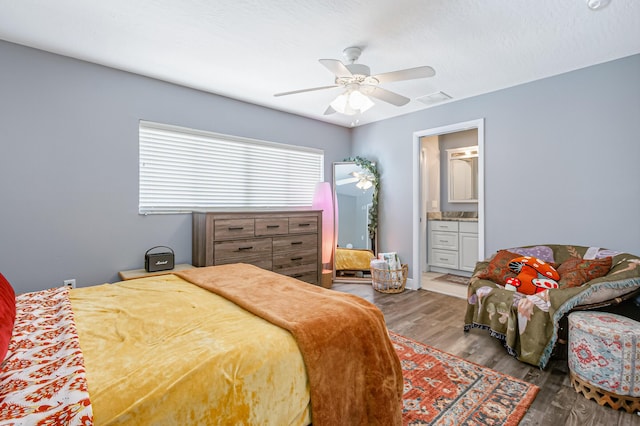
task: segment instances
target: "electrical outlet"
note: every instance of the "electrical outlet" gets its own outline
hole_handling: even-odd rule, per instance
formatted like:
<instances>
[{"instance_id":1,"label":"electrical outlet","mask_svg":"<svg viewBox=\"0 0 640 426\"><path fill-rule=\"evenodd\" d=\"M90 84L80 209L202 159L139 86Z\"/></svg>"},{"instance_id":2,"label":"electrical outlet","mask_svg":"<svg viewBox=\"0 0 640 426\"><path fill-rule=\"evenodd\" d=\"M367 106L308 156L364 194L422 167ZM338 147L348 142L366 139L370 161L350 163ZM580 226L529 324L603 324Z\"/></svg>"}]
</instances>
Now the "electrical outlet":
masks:
<instances>
[{"instance_id":1,"label":"electrical outlet","mask_svg":"<svg viewBox=\"0 0 640 426\"><path fill-rule=\"evenodd\" d=\"M74 279L67 279L63 281L64 286L68 287L69 288L76 288L76 280Z\"/></svg>"}]
</instances>

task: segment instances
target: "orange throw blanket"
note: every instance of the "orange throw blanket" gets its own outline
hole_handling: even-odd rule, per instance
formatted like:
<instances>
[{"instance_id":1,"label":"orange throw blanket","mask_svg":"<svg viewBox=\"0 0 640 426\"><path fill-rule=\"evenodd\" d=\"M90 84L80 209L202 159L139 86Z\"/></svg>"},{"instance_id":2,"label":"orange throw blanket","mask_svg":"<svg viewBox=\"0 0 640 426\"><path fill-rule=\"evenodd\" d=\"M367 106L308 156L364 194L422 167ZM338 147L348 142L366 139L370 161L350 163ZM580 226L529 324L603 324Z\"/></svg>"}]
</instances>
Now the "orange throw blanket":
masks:
<instances>
[{"instance_id":1,"label":"orange throw blanket","mask_svg":"<svg viewBox=\"0 0 640 426\"><path fill-rule=\"evenodd\" d=\"M337 292L312 285L247 264L232 264L175 272L181 278L224 297L249 311L282 328L289 330L296 339L306 365L310 386L312 422L314 426L355 425L401 425L403 378L399 359L389 338L382 313L374 305L356 296Z\"/></svg>"}]
</instances>

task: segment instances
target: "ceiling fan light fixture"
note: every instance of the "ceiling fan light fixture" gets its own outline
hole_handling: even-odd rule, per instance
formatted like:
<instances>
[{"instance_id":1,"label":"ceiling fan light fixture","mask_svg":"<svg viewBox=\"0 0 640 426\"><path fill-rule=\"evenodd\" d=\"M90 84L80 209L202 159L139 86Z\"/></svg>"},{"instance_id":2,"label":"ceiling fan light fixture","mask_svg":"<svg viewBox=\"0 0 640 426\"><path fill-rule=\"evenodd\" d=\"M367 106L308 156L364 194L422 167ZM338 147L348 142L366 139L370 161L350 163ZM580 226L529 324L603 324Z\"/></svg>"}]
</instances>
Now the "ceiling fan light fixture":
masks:
<instances>
[{"instance_id":1,"label":"ceiling fan light fixture","mask_svg":"<svg viewBox=\"0 0 640 426\"><path fill-rule=\"evenodd\" d=\"M338 112L347 115L353 115L364 112L374 106L374 102L369 98L356 89L350 89L337 97L330 104L333 109Z\"/></svg>"},{"instance_id":2,"label":"ceiling fan light fixture","mask_svg":"<svg viewBox=\"0 0 640 426\"><path fill-rule=\"evenodd\" d=\"M356 187L365 191L373 186L372 182L369 180L363 180L365 179L358 181L358 183L356 183Z\"/></svg>"},{"instance_id":3,"label":"ceiling fan light fixture","mask_svg":"<svg viewBox=\"0 0 640 426\"><path fill-rule=\"evenodd\" d=\"M345 93L341 94L334 99L330 104L330 105L335 111L339 112L344 113L345 109L346 109L348 96L346 91Z\"/></svg>"},{"instance_id":4,"label":"ceiling fan light fixture","mask_svg":"<svg viewBox=\"0 0 640 426\"><path fill-rule=\"evenodd\" d=\"M375 178L372 173L366 172L359 172L354 171L351 174L357 182L356 187L365 191L373 186L373 182Z\"/></svg>"},{"instance_id":5,"label":"ceiling fan light fixture","mask_svg":"<svg viewBox=\"0 0 640 426\"><path fill-rule=\"evenodd\" d=\"M352 91L349 97L348 102L351 108L362 111L363 112L372 107L375 104L368 97L363 95L360 91L356 90Z\"/></svg>"}]
</instances>

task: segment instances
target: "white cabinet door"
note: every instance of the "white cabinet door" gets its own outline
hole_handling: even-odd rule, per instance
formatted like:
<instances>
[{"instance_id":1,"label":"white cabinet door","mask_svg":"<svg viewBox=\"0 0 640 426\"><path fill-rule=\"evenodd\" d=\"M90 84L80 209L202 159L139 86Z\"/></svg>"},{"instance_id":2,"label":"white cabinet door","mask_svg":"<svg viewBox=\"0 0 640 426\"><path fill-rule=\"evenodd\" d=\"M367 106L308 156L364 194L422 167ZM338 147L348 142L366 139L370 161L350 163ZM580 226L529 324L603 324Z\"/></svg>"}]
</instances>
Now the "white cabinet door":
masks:
<instances>
[{"instance_id":1,"label":"white cabinet door","mask_svg":"<svg viewBox=\"0 0 640 426\"><path fill-rule=\"evenodd\" d=\"M477 233L459 233L459 269L461 270L473 272L473 271L478 260L478 237Z\"/></svg>"}]
</instances>

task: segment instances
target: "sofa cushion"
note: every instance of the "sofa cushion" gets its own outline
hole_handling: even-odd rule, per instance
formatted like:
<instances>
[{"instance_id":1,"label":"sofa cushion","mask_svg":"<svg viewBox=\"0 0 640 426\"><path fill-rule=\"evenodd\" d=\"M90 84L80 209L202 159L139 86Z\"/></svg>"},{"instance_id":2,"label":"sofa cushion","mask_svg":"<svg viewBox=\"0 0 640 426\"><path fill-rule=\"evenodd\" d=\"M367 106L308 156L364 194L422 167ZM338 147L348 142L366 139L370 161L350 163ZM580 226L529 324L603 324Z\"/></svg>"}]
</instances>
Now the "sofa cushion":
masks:
<instances>
[{"instance_id":1,"label":"sofa cushion","mask_svg":"<svg viewBox=\"0 0 640 426\"><path fill-rule=\"evenodd\" d=\"M557 270L560 275L559 288L568 288L580 286L594 279L607 275L611 268L612 264L612 257L607 257L600 259L593 259L587 260L580 258L572 257L560 265Z\"/></svg>"},{"instance_id":2,"label":"sofa cushion","mask_svg":"<svg viewBox=\"0 0 640 426\"><path fill-rule=\"evenodd\" d=\"M539 246L530 247L526 247L512 248L508 250L514 253L520 254L522 256L528 256L537 258L542 260L547 263L552 264L555 262L554 258L553 251L550 247L546 246L539 245Z\"/></svg>"},{"instance_id":3,"label":"sofa cushion","mask_svg":"<svg viewBox=\"0 0 640 426\"><path fill-rule=\"evenodd\" d=\"M475 276L478 278L489 280L505 286L507 278L516 277L516 274L510 270L509 263L514 259L521 256L520 255L506 250L499 250L490 261L486 269Z\"/></svg>"}]
</instances>

